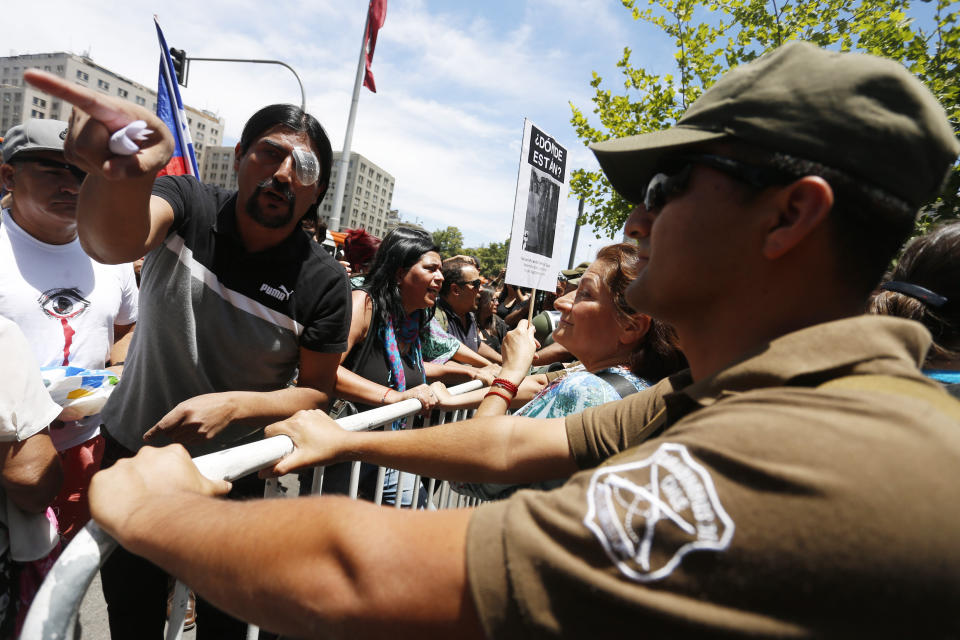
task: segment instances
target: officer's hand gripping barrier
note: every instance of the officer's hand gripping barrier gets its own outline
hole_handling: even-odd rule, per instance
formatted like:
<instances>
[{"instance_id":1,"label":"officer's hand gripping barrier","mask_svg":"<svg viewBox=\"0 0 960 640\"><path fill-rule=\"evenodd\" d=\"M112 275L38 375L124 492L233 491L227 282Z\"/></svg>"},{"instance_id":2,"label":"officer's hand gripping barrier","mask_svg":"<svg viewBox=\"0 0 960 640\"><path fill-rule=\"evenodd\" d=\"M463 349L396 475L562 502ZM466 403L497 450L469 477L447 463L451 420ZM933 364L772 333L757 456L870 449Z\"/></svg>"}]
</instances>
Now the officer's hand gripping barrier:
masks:
<instances>
[{"instance_id":1,"label":"officer's hand gripping barrier","mask_svg":"<svg viewBox=\"0 0 960 640\"><path fill-rule=\"evenodd\" d=\"M66 640L73 637L73 625L84 596L96 573L118 544L92 520L74 538L62 553L39 589L27 615L20 637L33 640ZM293 441L287 436L281 435L195 458L194 462L203 475L214 480L234 480L272 465L293 451ZM395 420L417 414L423 407L417 399L410 399L339 419L338 424L348 431L360 431L391 423ZM175 592L174 602L168 623L167 640L175 640L181 637L186 604L186 587L178 581ZM452 396L481 388L479 379L449 388ZM356 498L356 478L359 463L355 463L350 496ZM315 479L314 494L322 476L321 468ZM441 500L446 500L448 493L445 487ZM462 506L465 502L460 498L455 506ZM432 495L433 480L429 487Z\"/></svg>"}]
</instances>

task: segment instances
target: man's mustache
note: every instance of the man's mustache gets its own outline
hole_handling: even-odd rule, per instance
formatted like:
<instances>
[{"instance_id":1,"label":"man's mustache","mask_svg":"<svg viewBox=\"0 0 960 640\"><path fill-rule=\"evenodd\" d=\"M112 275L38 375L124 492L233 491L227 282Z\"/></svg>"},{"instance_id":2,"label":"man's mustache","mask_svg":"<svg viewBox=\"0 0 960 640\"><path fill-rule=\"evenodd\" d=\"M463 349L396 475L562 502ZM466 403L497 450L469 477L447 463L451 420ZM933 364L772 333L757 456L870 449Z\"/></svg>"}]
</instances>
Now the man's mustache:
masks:
<instances>
[{"instance_id":1,"label":"man's mustache","mask_svg":"<svg viewBox=\"0 0 960 640\"><path fill-rule=\"evenodd\" d=\"M278 193L285 197L290 203L293 203L295 199L295 195L289 184L280 182L275 177L270 177L260 182L257 186L257 190L269 189Z\"/></svg>"}]
</instances>

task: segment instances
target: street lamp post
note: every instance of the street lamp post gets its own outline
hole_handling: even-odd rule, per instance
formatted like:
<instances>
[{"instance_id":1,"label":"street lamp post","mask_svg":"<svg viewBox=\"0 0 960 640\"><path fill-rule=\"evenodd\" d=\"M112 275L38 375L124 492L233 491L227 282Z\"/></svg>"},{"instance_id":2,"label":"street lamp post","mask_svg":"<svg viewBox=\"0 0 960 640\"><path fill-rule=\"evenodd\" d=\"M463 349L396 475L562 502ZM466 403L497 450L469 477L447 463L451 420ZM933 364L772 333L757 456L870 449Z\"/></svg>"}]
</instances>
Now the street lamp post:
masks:
<instances>
[{"instance_id":1,"label":"street lamp post","mask_svg":"<svg viewBox=\"0 0 960 640\"><path fill-rule=\"evenodd\" d=\"M204 57L185 57L186 62L183 80L179 83L186 88L187 86L190 62L197 61L232 62L237 62L263 64L276 64L285 67L291 71L295 77L299 85L301 94L301 110L306 111L306 106L305 91L301 80L296 71L288 64L279 60L259 59L216 58Z\"/></svg>"}]
</instances>

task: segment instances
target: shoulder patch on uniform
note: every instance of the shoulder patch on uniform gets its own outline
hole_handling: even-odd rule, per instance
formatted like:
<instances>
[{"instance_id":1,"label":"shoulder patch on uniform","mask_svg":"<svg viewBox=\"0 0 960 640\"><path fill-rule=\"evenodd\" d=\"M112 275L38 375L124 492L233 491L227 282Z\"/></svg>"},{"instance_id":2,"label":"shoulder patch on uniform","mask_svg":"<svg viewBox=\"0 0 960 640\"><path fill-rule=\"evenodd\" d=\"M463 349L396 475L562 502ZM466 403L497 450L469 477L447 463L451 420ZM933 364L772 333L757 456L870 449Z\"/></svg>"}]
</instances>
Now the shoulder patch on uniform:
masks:
<instances>
[{"instance_id":1,"label":"shoulder patch on uniform","mask_svg":"<svg viewBox=\"0 0 960 640\"><path fill-rule=\"evenodd\" d=\"M587 490L588 510L583 522L592 531L620 572L637 582L650 582L665 578L676 568L687 553L697 550L721 551L727 549L735 531L734 523L722 506L709 473L692 458L685 445L664 443L649 457L643 460L598 469L593 475Z\"/></svg>"}]
</instances>

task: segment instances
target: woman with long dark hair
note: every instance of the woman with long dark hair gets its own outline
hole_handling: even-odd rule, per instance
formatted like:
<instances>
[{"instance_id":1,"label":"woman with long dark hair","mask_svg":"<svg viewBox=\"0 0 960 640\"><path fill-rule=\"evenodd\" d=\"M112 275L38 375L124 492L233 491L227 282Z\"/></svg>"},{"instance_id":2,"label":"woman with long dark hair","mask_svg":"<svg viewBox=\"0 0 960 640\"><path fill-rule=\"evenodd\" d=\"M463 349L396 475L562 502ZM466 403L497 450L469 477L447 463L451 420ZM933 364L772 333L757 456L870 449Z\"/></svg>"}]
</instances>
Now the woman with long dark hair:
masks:
<instances>
[{"instance_id":1,"label":"woman with long dark hair","mask_svg":"<svg viewBox=\"0 0 960 640\"><path fill-rule=\"evenodd\" d=\"M493 349L499 353L502 341L507 332L507 326L497 313L498 301L495 290L491 287L485 286L481 288L477 305L476 318L480 338Z\"/></svg>"},{"instance_id":2,"label":"woman with long dark hair","mask_svg":"<svg viewBox=\"0 0 960 640\"><path fill-rule=\"evenodd\" d=\"M418 399L427 411L439 401L426 383L426 367L423 361L420 333L429 323L443 281L441 259L437 248L428 232L399 226L384 238L371 264L363 286L353 291L353 311L347 349L338 372L336 390L338 397L353 402L360 411L413 398ZM373 497L376 468L366 464L362 471L361 490L365 497ZM396 473L388 473L384 488L384 502L393 502L396 489ZM343 470L330 468L325 478L325 488L337 486ZM392 428L401 427L399 420Z\"/></svg>"}]
</instances>

